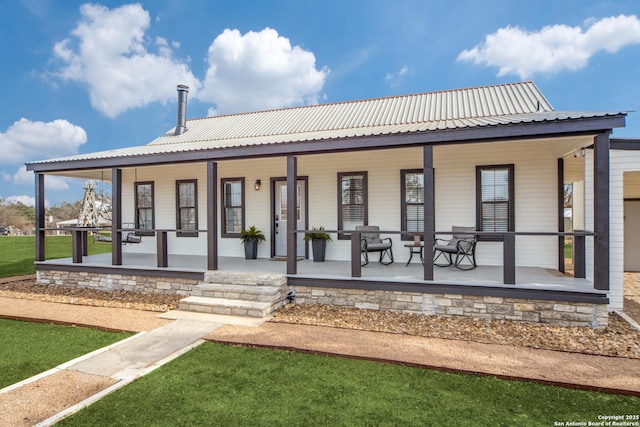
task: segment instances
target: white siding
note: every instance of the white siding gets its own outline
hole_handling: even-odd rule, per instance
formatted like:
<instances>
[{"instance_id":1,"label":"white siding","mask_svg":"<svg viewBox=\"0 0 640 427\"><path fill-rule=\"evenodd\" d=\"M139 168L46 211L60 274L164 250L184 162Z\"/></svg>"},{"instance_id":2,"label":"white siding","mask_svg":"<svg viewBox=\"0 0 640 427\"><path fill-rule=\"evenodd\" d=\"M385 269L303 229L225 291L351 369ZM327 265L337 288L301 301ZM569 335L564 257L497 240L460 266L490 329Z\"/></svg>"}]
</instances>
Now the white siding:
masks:
<instances>
[{"instance_id":1,"label":"white siding","mask_svg":"<svg viewBox=\"0 0 640 427\"><path fill-rule=\"evenodd\" d=\"M516 231L557 231L557 157L553 154L553 142L526 141L514 143L504 144L499 143L456 146L448 146L435 150L436 186L436 230L448 230L453 225L474 226L476 213L475 200L475 174L477 165L487 165L514 164ZM518 236L516 240L516 264L520 266L540 266L548 268L557 268L557 237L540 237ZM479 242L477 250L477 259L480 264L491 265L502 265L502 244L497 242Z\"/></svg>"},{"instance_id":2,"label":"white siding","mask_svg":"<svg viewBox=\"0 0 640 427\"><path fill-rule=\"evenodd\" d=\"M620 310L623 306L624 258L624 206L623 199L638 197L636 192L637 186L637 174L640 170L640 152L628 150L612 150L610 161L611 166L610 175L610 301L610 309Z\"/></svg>"},{"instance_id":3,"label":"white siding","mask_svg":"<svg viewBox=\"0 0 640 427\"><path fill-rule=\"evenodd\" d=\"M515 164L515 214L517 231L557 231L557 159L566 148L566 141L523 141L519 142L454 145L436 147L434 151L436 214L436 230L447 231L454 225L475 226L475 191L476 165ZM368 221L370 225L378 225L383 230L399 230L401 219L400 170L422 168L422 148L301 156L298 159L298 176L308 176L309 206L309 227L322 226L329 230L337 229L337 172L368 171ZM175 181L179 179L198 179L199 229L206 229L206 164L198 163L172 166L161 166L125 170L123 174L123 222L133 222L133 181L154 181L156 228L175 229ZM270 257L271 224L270 177L286 177L286 160L282 158L218 162L218 178L245 177L246 226L255 225L265 233L267 241L259 247L259 257ZM557 267L557 238L518 236L516 242L516 261L519 266ZM169 232L169 252L177 254L206 254L206 233L200 233L198 238L178 237ZM481 242L478 247L478 263L486 265L500 265L502 261L502 243ZM242 246L237 238L219 238L219 248L221 256L243 256ZM333 234L334 242L327 247L327 259L348 259L350 248L348 241L339 241ZM143 237L143 244L125 246L124 251L155 252L155 237ZM398 235L393 235L395 256L398 262L406 261L408 253ZM257 178L262 182L261 191L255 191L252 186Z\"/></svg>"}]
</instances>

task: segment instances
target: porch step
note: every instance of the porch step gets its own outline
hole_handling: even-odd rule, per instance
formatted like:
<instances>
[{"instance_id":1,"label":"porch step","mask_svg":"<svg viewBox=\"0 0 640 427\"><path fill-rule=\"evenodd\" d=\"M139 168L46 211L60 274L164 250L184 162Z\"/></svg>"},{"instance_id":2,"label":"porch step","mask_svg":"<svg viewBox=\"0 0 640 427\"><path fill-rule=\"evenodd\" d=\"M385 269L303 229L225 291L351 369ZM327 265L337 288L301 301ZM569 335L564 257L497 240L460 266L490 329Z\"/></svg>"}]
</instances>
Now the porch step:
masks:
<instances>
[{"instance_id":1,"label":"porch step","mask_svg":"<svg viewBox=\"0 0 640 427\"><path fill-rule=\"evenodd\" d=\"M180 301L179 310L188 311L239 316L256 317L265 317L284 305L288 290L286 275L276 274L236 273L231 272L209 271L205 273L204 281L192 289L190 296Z\"/></svg>"},{"instance_id":2,"label":"porch step","mask_svg":"<svg viewBox=\"0 0 640 427\"><path fill-rule=\"evenodd\" d=\"M204 283L194 287L191 292L191 296L215 298L238 299L249 301L271 302L284 299L286 295L286 288L284 287L237 284Z\"/></svg>"},{"instance_id":3,"label":"porch step","mask_svg":"<svg viewBox=\"0 0 640 427\"><path fill-rule=\"evenodd\" d=\"M272 304L269 302L238 300L222 298L201 297L197 296L190 296L180 301L179 309L183 311L189 311L225 315L242 316L260 318L268 316L272 311Z\"/></svg>"}]
</instances>

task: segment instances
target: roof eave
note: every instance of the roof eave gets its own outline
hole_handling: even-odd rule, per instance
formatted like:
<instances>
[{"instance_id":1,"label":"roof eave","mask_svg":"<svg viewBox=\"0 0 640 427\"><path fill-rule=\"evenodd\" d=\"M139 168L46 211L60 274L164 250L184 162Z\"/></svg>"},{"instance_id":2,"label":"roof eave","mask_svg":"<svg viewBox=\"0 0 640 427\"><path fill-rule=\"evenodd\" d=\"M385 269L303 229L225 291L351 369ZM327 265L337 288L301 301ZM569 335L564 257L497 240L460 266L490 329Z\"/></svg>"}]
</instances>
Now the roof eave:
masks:
<instances>
[{"instance_id":1,"label":"roof eave","mask_svg":"<svg viewBox=\"0 0 640 427\"><path fill-rule=\"evenodd\" d=\"M234 147L136 155L91 159L64 160L41 163L26 163L27 170L37 172L50 172L93 169L144 166L175 163L266 157L374 149L393 148L430 144L474 143L510 139L514 139L609 133L615 128L625 127L626 113L586 118L528 122L516 124L472 127L453 129L344 138L273 144L253 145Z\"/></svg>"}]
</instances>

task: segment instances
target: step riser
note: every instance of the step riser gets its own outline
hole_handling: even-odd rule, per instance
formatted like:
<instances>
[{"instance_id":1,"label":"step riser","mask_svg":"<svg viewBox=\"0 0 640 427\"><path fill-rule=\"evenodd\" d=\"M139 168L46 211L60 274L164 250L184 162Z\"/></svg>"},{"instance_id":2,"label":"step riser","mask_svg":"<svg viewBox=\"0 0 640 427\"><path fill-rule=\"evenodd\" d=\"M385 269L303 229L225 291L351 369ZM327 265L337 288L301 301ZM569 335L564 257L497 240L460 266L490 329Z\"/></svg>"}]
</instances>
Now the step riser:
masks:
<instances>
[{"instance_id":1,"label":"step riser","mask_svg":"<svg viewBox=\"0 0 640 427\"><path fill-rule=\"evenodd\" d=\"M179 306L179 310L213 314L228 315L261 318L266 317L284 305L283 303L271 305L269 307L262 309L258 309L251 307L244 307L240 306L232 307L222 305L190 303L183 303L181 302Z\"/></svg>"},{"instance_id":2,"label":"step riser","mask_svg":"<svg viewBox=\"0 0 640 427\"><path fill-rule=\"evenodd\" d=\"M287 279L286 275L278 274L271 275L267 274L238 273L214 271L206 271L204 278L204 283L239 285L264 286L287 286Z\"/></svg>"},{"instance_id":3,"label":"step riser","mask_svg":"<svg viewBox=\"0 0 640 427\"><path fill-rule=\"evenodd\" d=\"M286 298L286 290L282 290L275 293L264 294L249 292L245 292L241 293L232 291L217 290L219 291L207 290L209 291L192 292L191 295L195 296L213 298L222 298L240 300L254 301L269 302L278 301Z\"/></svg>"}]
</instances>

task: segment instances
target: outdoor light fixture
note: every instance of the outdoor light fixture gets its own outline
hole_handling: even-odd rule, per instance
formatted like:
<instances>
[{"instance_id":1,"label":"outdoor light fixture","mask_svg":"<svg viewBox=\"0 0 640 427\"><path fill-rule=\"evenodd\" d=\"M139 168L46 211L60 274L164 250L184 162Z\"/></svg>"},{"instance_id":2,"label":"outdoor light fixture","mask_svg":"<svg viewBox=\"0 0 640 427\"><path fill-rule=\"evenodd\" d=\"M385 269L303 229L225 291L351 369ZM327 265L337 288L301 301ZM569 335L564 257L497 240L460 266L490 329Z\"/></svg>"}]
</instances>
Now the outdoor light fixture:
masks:
<instances>
[{"instance_id":1,"label":"outdoor light fixture","mask_svg":"<svg viewBox=\"0 0 640 427\"><path fill-rule=\"evenodd\" d=\"M257 179L254 184L254 187L255 191L259 191L261 187L261 180L259 179Z\"/></svg>"},{"instance_id":2,"label":"outdoor light fixture","mask_svg":"<svg viewBox=\"0 0 640 427\"><path fill-rule=\"evenodd\" d=\"M575 152L574 152L573 156L576 158L585 157L586 153L586 148L582 148L582 149Z\"/></svg>"}]
</instances>

